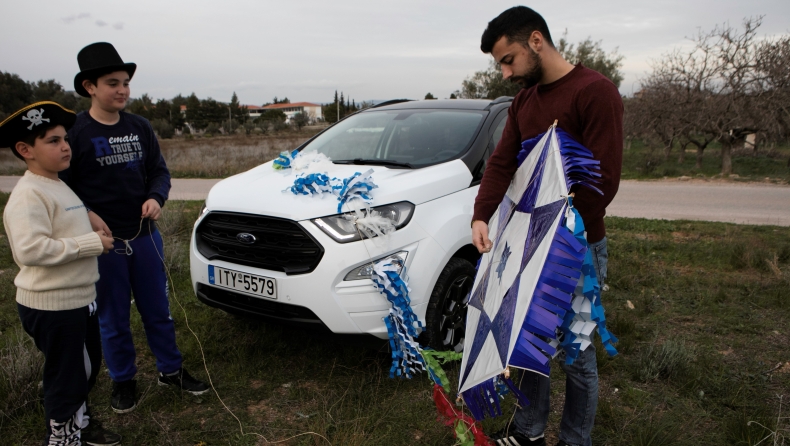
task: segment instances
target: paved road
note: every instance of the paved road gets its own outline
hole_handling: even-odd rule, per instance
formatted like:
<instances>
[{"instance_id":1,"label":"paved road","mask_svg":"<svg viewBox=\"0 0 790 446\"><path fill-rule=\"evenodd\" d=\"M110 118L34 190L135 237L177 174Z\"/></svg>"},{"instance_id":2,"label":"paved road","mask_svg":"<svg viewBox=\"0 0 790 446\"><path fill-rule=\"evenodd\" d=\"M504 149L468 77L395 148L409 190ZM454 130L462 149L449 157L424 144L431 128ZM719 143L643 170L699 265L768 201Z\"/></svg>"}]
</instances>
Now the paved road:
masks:
<instances>
[{"instance_id":1,"label":"paved road","mask_svg":"<svg viewBox=\"0 0 790 446\"><path fill-rule=\"evenodd\" d=\"M790 226L790 187L756 183L737 183L686 181L623 181L617 196L607 211L608 215L616 216L674 220L681 219L715 221L749 224L766 224L784 226ZM174 179L170 199L183 200L204 200L210 189L218 180L195 179ZM0 176L0 192L10 192L19 177Z\"/></svg>"}]
</instances>

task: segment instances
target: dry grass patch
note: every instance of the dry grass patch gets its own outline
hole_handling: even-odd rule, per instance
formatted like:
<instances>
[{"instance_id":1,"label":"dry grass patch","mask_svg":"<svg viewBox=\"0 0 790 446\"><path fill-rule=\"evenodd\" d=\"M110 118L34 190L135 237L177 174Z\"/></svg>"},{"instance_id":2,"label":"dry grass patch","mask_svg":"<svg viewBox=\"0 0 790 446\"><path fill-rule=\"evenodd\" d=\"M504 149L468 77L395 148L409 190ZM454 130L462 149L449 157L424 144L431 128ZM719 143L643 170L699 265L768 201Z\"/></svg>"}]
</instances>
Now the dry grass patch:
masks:
<instances>
[{"instance_id":1,"label":"dry grass patch","mask_svg":"<svg viewBox=\"0 0 790 446\"><path fill-rule=\"evenodd\" d=\"M183 138L164 140L160 141L163 156L173 177L182 178L196 177L201 178L222 178L243 172L275 158L282 152L293 150L311 137L314 133L304 132L289 132L264 136L236 136L188 139Z\"/></svg>"}]
</instances>

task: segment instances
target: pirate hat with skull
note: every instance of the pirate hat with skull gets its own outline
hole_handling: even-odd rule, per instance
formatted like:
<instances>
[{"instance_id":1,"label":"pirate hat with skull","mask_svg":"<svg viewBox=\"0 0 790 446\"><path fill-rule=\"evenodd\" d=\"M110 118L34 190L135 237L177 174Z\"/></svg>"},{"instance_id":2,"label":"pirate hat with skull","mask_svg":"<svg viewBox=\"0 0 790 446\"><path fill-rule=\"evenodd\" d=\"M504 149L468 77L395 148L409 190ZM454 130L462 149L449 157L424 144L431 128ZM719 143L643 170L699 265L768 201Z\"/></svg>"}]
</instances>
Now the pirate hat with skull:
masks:
<instances>
[{"instance_id":1,"label":"pirate hat with skull","mask_svg":"<svg viewBox=\"0 0 790 446\"><path fill-rule=\"evenodd\" d=\"M97 74L100 76L117 71L126 71L131 79L134 74L137 67L135 63L125 63L121 58L117 51L112 44L105 42L98 42L89 45L80 50L77 57L79 66L81 71L75 76L74 83L75 92L84 97L90 97L90 95L82 85L84 80L89 79Z\"/></svg>"},{"instance_id":2,"label":"pirate hat with skull","mask_svg":"<svg viewBox=\"0 0 790 446\"><path fill-rule=\"evenodd\" d=\"M76 121L76 113L67 109L55 102L44 101L31 104L13 113L0 123L0 148L10 147L15 156L24 159L15 150L16 143L25 139L31 135L60 124L67 130L71 128Z\"/></svg>"}]
</instances>

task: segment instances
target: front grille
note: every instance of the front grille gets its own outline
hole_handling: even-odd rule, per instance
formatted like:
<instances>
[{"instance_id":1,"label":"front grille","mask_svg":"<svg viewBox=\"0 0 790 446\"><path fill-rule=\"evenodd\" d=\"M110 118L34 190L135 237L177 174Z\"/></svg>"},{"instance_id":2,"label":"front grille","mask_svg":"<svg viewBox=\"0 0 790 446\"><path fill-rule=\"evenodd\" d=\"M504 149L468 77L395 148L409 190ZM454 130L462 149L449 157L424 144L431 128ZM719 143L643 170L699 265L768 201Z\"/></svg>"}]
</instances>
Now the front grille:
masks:
<instances>
[{"instance_id":1,"label":"front grille","mask_svg":"<svg viewBox=\"0 0 790 446\"><path fill-rule=\"evenodd\" d=\"M326 329L326 327L316 314L307 308L295 305L285 304L279 302L206 285L198 282L197 289L197 296L199 300L208 305L232 313L258 316L268 319L281 322L301 325L317 329Z\"/></svg>"},{"instance_id":2,"label":"front grille","mask_svg":"<svg viewBox=\"0 0 790 446\"><path fill-rule=\"evenodd\" d=\"M198 251L209 260L219 260L276 271L282 271L289 275L307 273L315 270L323 255L324 251L320 244L314 239L295 221L265 216L235 213L211 212L202 221L196 231L196 243ZM236 239L239 233L252 234L256 240L251 244L242 243Z\"/></svg>"}]
</instances>

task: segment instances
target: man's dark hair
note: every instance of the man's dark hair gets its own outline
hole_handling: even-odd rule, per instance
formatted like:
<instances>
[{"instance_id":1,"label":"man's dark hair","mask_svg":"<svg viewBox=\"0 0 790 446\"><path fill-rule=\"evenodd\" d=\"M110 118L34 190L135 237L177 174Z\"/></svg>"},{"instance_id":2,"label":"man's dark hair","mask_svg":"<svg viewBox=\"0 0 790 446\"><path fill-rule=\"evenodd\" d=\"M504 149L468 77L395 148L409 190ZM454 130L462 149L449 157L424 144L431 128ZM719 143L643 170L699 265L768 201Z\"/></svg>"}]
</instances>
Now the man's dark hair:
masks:
<instances>
[{"instance_id":1,"label":"man's dark hair","mask_svg":"<svg viewBox=\"0 0 790 446\"><path fill-rule=\"evenodd\" d=\"M494 45L501 37L505 36L509 42L517 42L528 47L529 37L534 31L538 31L542 34L544 39L550 46L554 47L548 27L542 16L530 8L523 6L518 6L506 10L497 17L488 23L488 25L481 38L481 50L485 53L491 53Z\"/></svg>"}]
</instances>

